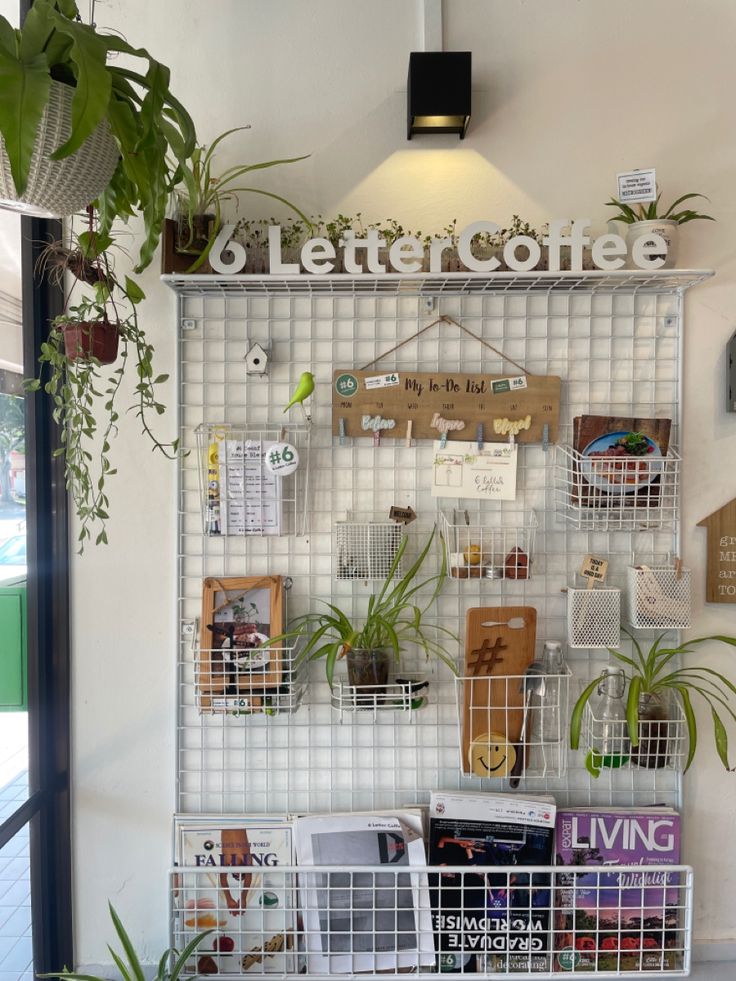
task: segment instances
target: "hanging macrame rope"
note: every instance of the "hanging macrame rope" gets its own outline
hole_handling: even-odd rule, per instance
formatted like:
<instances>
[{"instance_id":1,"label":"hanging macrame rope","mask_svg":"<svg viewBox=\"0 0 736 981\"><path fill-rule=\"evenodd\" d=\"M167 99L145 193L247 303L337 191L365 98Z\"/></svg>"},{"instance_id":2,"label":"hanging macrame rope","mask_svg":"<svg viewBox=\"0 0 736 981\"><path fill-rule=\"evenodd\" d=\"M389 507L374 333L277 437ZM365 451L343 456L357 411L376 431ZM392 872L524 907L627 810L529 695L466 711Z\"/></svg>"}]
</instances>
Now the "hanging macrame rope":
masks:
<instances>
[{"instance_id":1,"label":"hanging macrame rope","mask_svg":"<svg viewBox=\"0 0 736 981\"><path fill-rule=\"evenodd\" d=\"M411 341L419 337L424 333L439 324L446 323L452 324L474 339L517 368L526 375L532 375L524 367L503 353L481 337L474 333L457 321L447 315L442 315L412 335L381 354L358 370L366 370Z\"/></svg>"}]
</instances>

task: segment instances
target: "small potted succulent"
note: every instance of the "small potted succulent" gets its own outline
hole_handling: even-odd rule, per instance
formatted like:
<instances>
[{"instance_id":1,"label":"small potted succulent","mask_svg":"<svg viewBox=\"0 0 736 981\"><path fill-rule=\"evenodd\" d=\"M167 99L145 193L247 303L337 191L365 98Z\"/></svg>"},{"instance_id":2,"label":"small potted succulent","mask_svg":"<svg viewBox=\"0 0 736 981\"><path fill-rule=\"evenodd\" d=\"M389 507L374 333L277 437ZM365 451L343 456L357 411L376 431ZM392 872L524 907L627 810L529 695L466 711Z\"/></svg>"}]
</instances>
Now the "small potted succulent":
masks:
<instances>
[{"instance_id":1,"label":"small potted succulent","mask_svg":"<svg viewBox=\"0 0 736 981\"><path fill-rule=\"evenodd\" d=\"M657 200L632 207L614 198L605 203L607 207L617 208L617 213L609 220L623 223L629 226L626 237L630 263L634 240L647 233L660 235L667 244L667 251L662 268L674 268L677 257L679 226L695 220L716 220L711 216L699 213L690 208L681 208L684 202L697 198L708 200L704 195L697 193L688 193L678 198L666 209L660 206L661 194L657 194Z\"/></svg>"},{"instance_id":2,"label":"small potted succulent","mask_svg":"<svg viewBox=\"0 0 736 981\"><path fill-rule=\"evenodd\" d=\"M736 638L720 635L691 639L673 647L662 646L664 633L654 641L646 653L633 635L623 628L632 642L631 657L614 648L609 648L610 654L623 666L628 688L626 699L626 728L630 742L632 763L647 768L659 768L669 765L672 748L668 737L673 701L678 701L686 722L689 746L684 769L688 769L693 759L697 743L697 727L691 699L693 693L703 699L710 709L717 752L725 770L731 770L728 759L728 735L723 719L729 716L736 721L736 713L729 699L736 694L736 686L722 674L698 664L673 667L673 662L680 663L696 646L716 640L736 648ZM579 749L584 709L601 684L601 678L596 678L586 686L573 709L570 728L570 744L572 749Z\"/></svg>"},{"instance_id":3,"label":"small potted succulent","mask_svg":"<svg viewBox=\"0 0 736 981\"><path fill-rule=\"evenodd\" d=\"M405 644L414 643L428 656L436 656L456 674L455 661L443 645L448 641L457 644L457 636L439 624L426 622L425 617L436 601L446 580L444 559L439 573L420 581L417 577L432 547L435 535L433 530L417 558L403 576L396 578L408 539L404 538L378 591L369 598L365 616L353 619L333 604L325 602L326 610L298 617L286 633L269 641L270 645L289 639L308 637L299 655L299 661L325 659L326 680L333 687L335 666L339 659L346 658L349 684L358 692L362 689L368 698L381 694L387 684L391 659L399 664ZM420 601L420 591L431 589L427 598Z\"/></svg>"}]
</instances>

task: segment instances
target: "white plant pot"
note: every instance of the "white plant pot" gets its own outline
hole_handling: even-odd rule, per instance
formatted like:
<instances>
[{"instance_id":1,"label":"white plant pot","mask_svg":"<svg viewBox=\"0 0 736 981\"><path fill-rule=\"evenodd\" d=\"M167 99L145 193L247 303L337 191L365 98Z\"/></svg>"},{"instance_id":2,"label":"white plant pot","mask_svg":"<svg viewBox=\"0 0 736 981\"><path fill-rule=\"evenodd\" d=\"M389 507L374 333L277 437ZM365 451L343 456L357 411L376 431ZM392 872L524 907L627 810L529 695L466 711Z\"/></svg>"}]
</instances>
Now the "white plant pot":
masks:
<instances>
[{"instance_id":1,"label":"white plant pot","mask_svg":"<svg viewBox=\"0 0 736 981\"><path fill-rule=\"evenodd\" d=\"M664 264L661 268L667 269L675 267L677 257L679 230L679 226L677 222L669 220L653 220L632 223L628 228L626 239L628 255L628 264L630 268L638 268L633 261L632 255L633 245L637 239L648 234L656 234L662 237L667 243L667 252Z\"/></svg>"},{"instance_id":2,"label":"white plant pot","mask_svg":"<svg viewBox=\"0 0 736 981\"><path fill-rule=\"evenodd\" d=\"M0 207L42 217L66 217L83 209L106 188L115 170L120 154L116 143L105 120L100 123L78 151L61 160L51 160L50 155L67 140L71 130L71 105L74 88L52 80L48 100L36 134L28 182L23 195L17 194L3 140L0 135Z\"/></svg>"}]
</instances>

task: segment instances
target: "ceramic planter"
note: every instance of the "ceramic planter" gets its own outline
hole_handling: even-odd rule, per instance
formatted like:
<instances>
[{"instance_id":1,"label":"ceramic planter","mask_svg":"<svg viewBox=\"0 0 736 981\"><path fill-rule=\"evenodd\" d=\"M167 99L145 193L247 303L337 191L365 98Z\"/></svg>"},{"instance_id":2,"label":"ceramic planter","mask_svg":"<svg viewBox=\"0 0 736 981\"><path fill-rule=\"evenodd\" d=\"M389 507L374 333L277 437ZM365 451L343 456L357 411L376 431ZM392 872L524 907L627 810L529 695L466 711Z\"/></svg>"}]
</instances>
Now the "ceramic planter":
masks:
<instances>
[{"instance_id":1,"label":"ceramic planter","mask_svg":"<svg viewBox=\"0 0 736 981\"><path fill-rule=\"evenodd\" d=\"M679 226L677 222L669 220L653 220L632 223L628 227L626 238L626 242L628 253L628 264L630 268L635 268L632 256L633 242L646 233L659 235L667 242L668 246L664 264L661 268L669 269L675 267L677 257Z\"/></svg>"}]
</instances>

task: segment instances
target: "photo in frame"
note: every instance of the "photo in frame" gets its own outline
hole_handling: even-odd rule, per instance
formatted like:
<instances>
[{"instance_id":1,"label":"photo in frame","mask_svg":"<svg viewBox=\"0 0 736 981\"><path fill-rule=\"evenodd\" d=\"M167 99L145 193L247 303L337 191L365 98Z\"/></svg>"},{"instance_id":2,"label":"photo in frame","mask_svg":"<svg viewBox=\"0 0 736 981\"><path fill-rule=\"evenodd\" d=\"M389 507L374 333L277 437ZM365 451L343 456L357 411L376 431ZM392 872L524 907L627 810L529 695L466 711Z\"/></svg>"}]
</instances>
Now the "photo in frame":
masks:
<instances>
[{"instance_id":1,"label":"photo in frame","mask_svg":"<svg viewBox=\"0 0 736 981\"><path fill-rule=\"evenodd\" d=\"M256 577L224 578L209 577L203 581L202 610L200 625L200 653L198 669L198 686L203 707L210 707L210 696L242 696L278 685L282 677L282 649L261 646L283 632L283 585L281 576Z\"/></svg>"}]
</instances>

